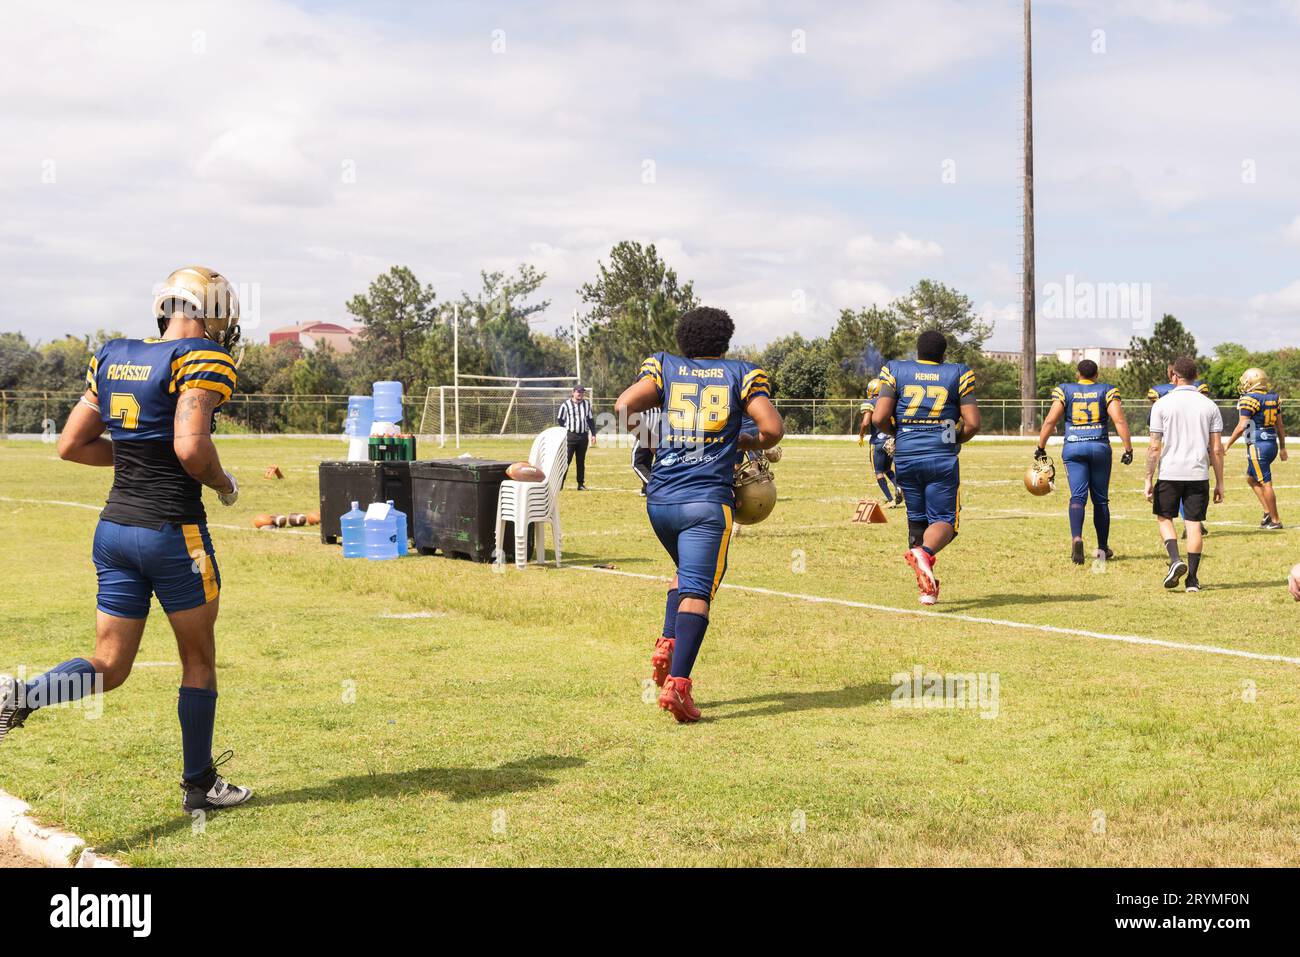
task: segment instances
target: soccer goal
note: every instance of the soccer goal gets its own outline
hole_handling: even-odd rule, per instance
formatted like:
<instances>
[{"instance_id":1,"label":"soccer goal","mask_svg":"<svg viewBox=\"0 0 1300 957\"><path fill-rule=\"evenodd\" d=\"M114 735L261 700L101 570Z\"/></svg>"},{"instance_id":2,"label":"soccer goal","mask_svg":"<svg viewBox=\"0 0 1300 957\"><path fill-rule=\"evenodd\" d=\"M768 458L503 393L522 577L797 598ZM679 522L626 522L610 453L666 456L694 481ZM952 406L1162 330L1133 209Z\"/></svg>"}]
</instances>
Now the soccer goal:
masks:
<instances>
[{"instance_id":1,"label":"soccer goal","mask_svg":"<svg viewBox=\"0 0 1300 957\"><path fill-rule=\"evenodd\" d=\"M450 438L459 449L461 437L532 437L555 423L558 409L570 396L577 377L521 378L515 379L481 376L463 376L460 378L480 380L472 384L434 386L428 389L421 419L420 434L437 437L440 446L445 446ZM486 379L493 384L480 384Z\"/></svg>"}]
</instances>

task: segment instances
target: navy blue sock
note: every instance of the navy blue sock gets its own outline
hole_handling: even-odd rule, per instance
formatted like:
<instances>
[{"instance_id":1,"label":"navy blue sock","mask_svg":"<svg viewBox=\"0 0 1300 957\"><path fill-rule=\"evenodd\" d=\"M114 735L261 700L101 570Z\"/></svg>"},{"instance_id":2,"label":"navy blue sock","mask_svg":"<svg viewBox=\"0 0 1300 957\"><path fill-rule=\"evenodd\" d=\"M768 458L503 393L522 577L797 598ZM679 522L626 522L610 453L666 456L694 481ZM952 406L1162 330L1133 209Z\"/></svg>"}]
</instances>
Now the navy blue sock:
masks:
<instances>
[{"instance_id":1,"label":"navy blue sock","mask_svg":"<svg viewBox=\"0 0 1300 957\"><path fill-rule=\"evenodd\" d=\"M77 700L94 690L94 666L85 658L75 658L63 662L25 684L25 707L33 709Z\"/></svg>"},{"instance_id":2,"label":"navy blue sock","mask_svg":"<svg viewBox=\"0 0 1300 957\"><path fill-rule=\"evenodd\" d=\"M1103 549L1108 548L1110 525L1110 513L1108 504L1098 504L1094 503L1093 510L1094 527L1096 532L1098 548Z\"/></svg>"},{"instance_id":3,"label":"navy blue sock","mask_svg":"<svg viewBox=\"0 0 1300 957\"><path fill-rule=\"evenodd\" d=\"M674 588L668 590L666 599L665 614L662 635L668 638L676 638L676 621L679 603L679 594L678 589Z\"/></svg>"},{"instance_id":4,"label":"navy blue sock","mask_svg":"<svg viewBox=\"0 0 1300 957\"><path fill-rule=\"evenodd\" d=\"M676 640L670 672L671 677L689 677L708 627L708 617L688 612L679 612L676 621Z\"/></svg>"},{"instance_id":5,"label":"navy blue sock","mask_svg":"<svg viewBox=\"0 0 1300 957\"><path fill-rule=\"evenodd\" d=\"M1071 500L1069 504L1069 518L1072 538L1082 538L1083 525L1086 508L1086 502Z\"/></svg>"},{"instance_id":6,"label":"navy blue sock","mask_svg":"<svg viewBox=\"0 0 1300 957\"><path fill-rule=\"evenodd\" d=\"M181 728L184 770L182 775L188 780L195 780L202 777L212 764L211 746L215 722L217 692L206 689L181 686L178 696L178 712Z\"/></svg>"},{"instance_id":7,"label":"navy blue sock","mask_svg":"<svg viewBox=\"0 0 1300 957\"><path fill-rule=\"evenodd\" d=\"M892 501L894 496L887 478L882 476L878 478L878 484L887 501Z\"/></svg>"}]
</instances>

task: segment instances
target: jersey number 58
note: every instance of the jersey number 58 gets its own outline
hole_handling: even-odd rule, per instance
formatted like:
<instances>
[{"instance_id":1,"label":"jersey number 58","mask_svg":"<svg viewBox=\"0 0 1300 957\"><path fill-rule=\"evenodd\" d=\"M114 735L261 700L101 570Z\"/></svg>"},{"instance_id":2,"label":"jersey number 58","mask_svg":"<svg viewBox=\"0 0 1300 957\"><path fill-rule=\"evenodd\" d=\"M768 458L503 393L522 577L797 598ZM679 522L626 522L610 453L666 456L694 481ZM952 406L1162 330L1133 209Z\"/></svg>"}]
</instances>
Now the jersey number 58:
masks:
<instances>
[{"instance_id":1,"label":"jersey number 58","mask_svg":"<svg viewBox=\"0 0 1300 957\"><path fill-rule=\"evenodd\" d=\"M675 382L671 387L666 412L670 426L677 431L719 431L727 424L730 411L730 388L719 385L705 386L701 392L699 384Z\"/></svg>"}]
</instances>

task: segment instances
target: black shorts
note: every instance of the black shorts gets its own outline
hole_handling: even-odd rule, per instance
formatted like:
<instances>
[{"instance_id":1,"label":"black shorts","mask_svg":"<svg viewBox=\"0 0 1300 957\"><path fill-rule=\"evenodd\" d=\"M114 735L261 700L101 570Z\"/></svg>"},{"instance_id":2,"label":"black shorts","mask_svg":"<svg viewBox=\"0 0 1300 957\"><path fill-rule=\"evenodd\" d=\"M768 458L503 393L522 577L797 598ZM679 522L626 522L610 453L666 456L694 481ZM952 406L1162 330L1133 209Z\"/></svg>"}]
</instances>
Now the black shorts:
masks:
<instances>
[{"instance_id":1,"label":"black shorts","mask_svg":"<svg viewBox=\"0 0 1300 957\"><path fill-rule=\"evenodd\" d=\"M1210 493L1208 480L1161 480L1156 481L1153 497L1153 513L1158 517L1172 519L1180 513L1185 521L1204 521L1207 515Z\"/></svg>"}]
</instances>

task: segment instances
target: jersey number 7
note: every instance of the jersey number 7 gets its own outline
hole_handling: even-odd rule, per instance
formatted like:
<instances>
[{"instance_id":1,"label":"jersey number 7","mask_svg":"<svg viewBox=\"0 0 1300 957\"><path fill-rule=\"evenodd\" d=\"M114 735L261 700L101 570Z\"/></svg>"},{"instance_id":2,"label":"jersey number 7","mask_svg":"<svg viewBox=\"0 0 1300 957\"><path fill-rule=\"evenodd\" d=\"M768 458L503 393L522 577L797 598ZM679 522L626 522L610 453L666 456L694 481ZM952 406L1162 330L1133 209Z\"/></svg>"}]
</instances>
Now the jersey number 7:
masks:
<instances>
[{"instance_id":1,"label":"jersey number 7","mask_svg":"<svg viewBox=\"0 0 1300 957\"><path fill-rule=\"evenodd\" d=\"M122 428L132 430L138 427L140 408L139 400L131 393L114 392L110 397L110 418L121 419Z\"/></svg>"}]
</instances>

